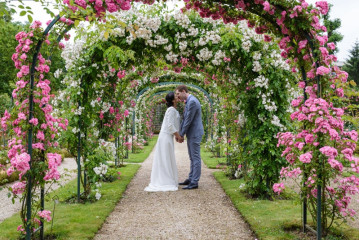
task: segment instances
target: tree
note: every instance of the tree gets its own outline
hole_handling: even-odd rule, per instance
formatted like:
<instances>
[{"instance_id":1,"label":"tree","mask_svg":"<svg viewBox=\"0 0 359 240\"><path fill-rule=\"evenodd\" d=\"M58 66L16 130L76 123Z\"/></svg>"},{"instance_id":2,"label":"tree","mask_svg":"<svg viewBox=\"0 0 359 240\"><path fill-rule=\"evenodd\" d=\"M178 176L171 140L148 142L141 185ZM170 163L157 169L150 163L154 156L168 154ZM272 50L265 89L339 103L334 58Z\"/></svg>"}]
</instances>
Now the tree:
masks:
<instances>
[{"instance_id":1,"label":"tree","mask_svg":"<svg viewBox=\"0 0 359 240\"><path fill-rule=\"evenodd\" d=\"M342 40L344 36L336 30L341 27L341 20L337 18L332 20L330 18L330 12L333 5L331 4L329 4L329 10L327 14L327 15L324 16L324 25L327 29L328 35L328 42L332 42L336 44ZM330 54L334 54L338 52L340 50L337 48L333 50L330 50Z\"/></svg>"},{"instance_id":2,"label":"tree","mask_svg":"<svg viewBox=\"0 0 359 240\"><path fill-rule=\"evenodd\" d=\"M15 52L15 49L18 44L14 36L19 32L29 29L29 23L23 24L19 22L12 22L12 17L13 11L7 7L5 3L1 2L0 5L0 12L8 14L0 15L0 78L0 94L5 93L10 95L15 86L17 79L17 74L18 70L16 69L12 60L12 56ZM64 68L64 63L61 57L61 50L55 49L51 54L51 59L53 63L50 70L53 74L58 68ZM50 79L52 83L52 88L57 89L61 88L60 79Z\"/></svg>"},{"instance_id":3,"label":"tree","mask_svg":"<svg viewBox=\"0 0 359 240\"><path fill-rule=\"evenodd\" d=\"M8 15L3 15L0 19L0 70L1 68L0 75L0 93L4 93L11 94L12 89L15 82L17 70L14 65L12 59L12 55L15 51L15 49L18 44L14 36L25 27L20 23L15 23L11 22L12 18L11 16L11 12L4 3L0 3L0 7L1 11L7 10Z\"/></svg>"},{"instance_id":4,"label":"tree","mask_svg":"<svg viewBox=\"0 0 359 240\"><path fill-rule=\"evenodd\" d=\"M356 41L353 48L350 50L350 54L349 59L347 59L344 66L343 65L343 70L345 70L349 75L349 79L350 79L354 80L358 87L359 83L359 42L357 39Z\"/></svg>"}]
</instances>

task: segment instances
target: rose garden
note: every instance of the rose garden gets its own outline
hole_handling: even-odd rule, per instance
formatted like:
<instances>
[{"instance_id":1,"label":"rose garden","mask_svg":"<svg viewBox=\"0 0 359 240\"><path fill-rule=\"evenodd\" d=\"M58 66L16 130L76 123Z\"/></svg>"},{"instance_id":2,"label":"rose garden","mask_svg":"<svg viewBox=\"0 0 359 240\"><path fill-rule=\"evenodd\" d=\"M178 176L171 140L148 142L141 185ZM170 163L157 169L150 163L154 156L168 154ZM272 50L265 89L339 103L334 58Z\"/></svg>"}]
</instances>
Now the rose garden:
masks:
<instances>
[{"instance_id":1,"label":"rose garden","mask_svg":"<svg viewBox=\"0 0 359 240\"><path fill-rule=\"evenodd\" d=\"M357 144L358 138L356 112L351 110L353 92L348 74L336 65L335 44L328 41L327 30L321 21L328 11L327 1L319 1L314 5L307 4L305 0L266 0L206 1L186 0L184 8L179 11L169 10L163 2L150 1L98 0L58 0L60 14L48 22L46 30L42 28L42 23L35 20L26 32L19 32L15 37L18 43L12 57L17 73L16 88L12 91L13 105L1 117L1 132L4 139L0 153L0 170L5 176L2 191L9 191L8 203L20 202L20 212L0 223L0 239L92 239L117 204L121 204L121 196L156 142L156 123L160 119L164 96L181 84L186 84L192 94L200 100L205 131L202 141L202 159L207 167L218 169L213 174L257 239L359 239L358 224L356 218L357 203L356 196L359 192L359 161ZM86 236L73 234L81 229L66 231L62 222L72 225L73 218L87 211L100 211L96 224ZM66 157L71 157L76 167L76 179L51 192L46 186L57 185L62 177L59 168ZM267 211L274 216L257 213L264 221L274 221L276 229L271 225L264 227L248 209L269 207ZM55 52L59 52L65 64L61 68L53 69ZM52 83L55 79L61 81L61 89L52 89ZM102 209L106 200L112 204L106 211ZM93 221L89 215L81 224ZM75 37L68 33L75 30ZM146 238L159 238L150 235Z\"/></svg>"}]
</instances>

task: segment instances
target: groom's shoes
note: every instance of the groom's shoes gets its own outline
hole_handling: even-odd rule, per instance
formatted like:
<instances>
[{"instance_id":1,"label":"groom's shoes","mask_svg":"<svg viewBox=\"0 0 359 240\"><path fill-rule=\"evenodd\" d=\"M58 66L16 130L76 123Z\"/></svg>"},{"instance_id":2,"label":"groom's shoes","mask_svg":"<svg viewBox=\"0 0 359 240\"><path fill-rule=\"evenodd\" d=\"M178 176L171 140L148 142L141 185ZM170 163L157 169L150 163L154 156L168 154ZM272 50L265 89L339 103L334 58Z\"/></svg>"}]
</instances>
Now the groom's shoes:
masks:
<instances>
[{"instance_id":1,"label":"groom's shoes","mask_svg":"<svg viewBox=\"0 0 359 240\"><path fill-rule=\"evenodd\" d=\"M192 182L188 179L187 179L183 182L179 183L179 185L188 185Z\"/></svg>"},{"instance_id":2,"label":"groom's shoes","mask_svg":"<svg viewBox=\"0 0 359 240\"><path fill-rule=\"evenodd\" d=\"M198 184L195 184L191 183L187 186L182 188L182 189L186 190L197 189L198 188Z\"/></svg>"}]
</instances>

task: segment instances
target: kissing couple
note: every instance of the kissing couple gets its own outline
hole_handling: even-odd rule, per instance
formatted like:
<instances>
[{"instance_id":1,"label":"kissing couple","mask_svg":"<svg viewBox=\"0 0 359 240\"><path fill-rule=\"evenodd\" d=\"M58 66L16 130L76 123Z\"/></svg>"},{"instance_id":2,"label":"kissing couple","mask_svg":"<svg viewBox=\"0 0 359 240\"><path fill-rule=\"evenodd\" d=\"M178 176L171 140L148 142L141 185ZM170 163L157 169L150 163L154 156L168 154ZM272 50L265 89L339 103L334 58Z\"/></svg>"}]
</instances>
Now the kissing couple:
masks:
<instances>
[{"instance_id":1,"label":"kissing couple","mask_svg":"<svg viewBox=\"0 0 359 240\"><path fill-rule=\"evenodd\" d=\"M166 100L167 109L162 124L155 150L150 183L144 190L149 192L168 191L178 191L178 185L187 185L181 189L189 190L198 188L198 184L201 174L201 166L200 145L204 132L201 115L201 105L197 98L188 92L188 88L184 85L179 85L174 92L167 93L165 100ZM175 158L174 147L174 137L178 143L183 143L186 134L188 151L190 162L190 171L187 179L180 183L178 183L178 171ZM180 115L176 108L179 101L185 101L185 107L182 121L180 124Z\"/></svg>"}]
</instances>

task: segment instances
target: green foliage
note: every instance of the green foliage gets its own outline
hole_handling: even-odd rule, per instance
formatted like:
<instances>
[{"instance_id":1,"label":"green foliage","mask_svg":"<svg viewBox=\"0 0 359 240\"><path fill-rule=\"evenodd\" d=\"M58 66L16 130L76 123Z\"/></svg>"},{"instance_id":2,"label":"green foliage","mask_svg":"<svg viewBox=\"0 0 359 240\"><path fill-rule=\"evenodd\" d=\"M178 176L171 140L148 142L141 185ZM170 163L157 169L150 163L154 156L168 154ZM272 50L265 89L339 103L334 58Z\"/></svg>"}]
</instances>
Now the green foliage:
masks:
<instances>
[{"instance_id":1,"label":"green foliage","mask_svg":"<svg viewBox=\"0 0 359 240\"><path fill-rule=\"evenodd\" d=\"M0 116L2 116L4 114L5 110L9 110L7 111L10 112L10 110L12 103L10 96L6 93L2 93L1 95L0 93Z\"/></svg>"},{"instance_id":2,"label":"green foliage","mask_svg":"<svg viewBox=\"0 0 359 240\"><path fill-rule=\"evenodd\" d=\"M359 41L356 41L354 44L353 48L349 51L350 53L349 57L346 61L344 67L343 65L343 70L347 72L349 75L349 80L354 80L357 86L359 85Z\"/></svg>"},{"instance_id":3,"label":"green foliage","mask_svg":"<svg viewBox=\"0 0 359 240\"><path fill-rule=\"evenodd\" d=\"M134 57L135 52L131 50L127 50L125 51L123 50L119 47L115 45L112 45L104 51L103 56L106 60L107 58L109 62L113 63L113 67L116 69L118 69L121 63L126 63L129 59L134 60L135 60Z\"/></svg>"},{"instance_id":4,"label":"green foliage","mask_svg":"<svg viewBox=\"0 0 359 240\"><path fill-rule=\"evenodd\" d=\"M0 18L0 70L1 68L0 75L0 93L6 93L10 95L15 85L16 77L18 70L16 69L12 60L12 56L18 43L15 38L15 35L19 32L24 29L24 26L19 23L10 22Z\"/></svg>"},{"instance_id":5,"label":"green foliage","mask_svg":"<svg viewBox=\"0 0 359 240\"><path fill-rule=\"evenodd\" d=\"M333 6L332 4L329 4L329 10L327 14L323 17L324 19L324 25L327 29L328 35L328 42L332 42L336 44L337 47L338 43L338 42L343 41L341 40L345 37L342 34L337 31L341 26L341 19L335 18L337 19L330 19L330 12ZM333 50L330 50L330 54L334 54L338 52L340 50L337 48Z\"/></svg>"}]
</instances>

